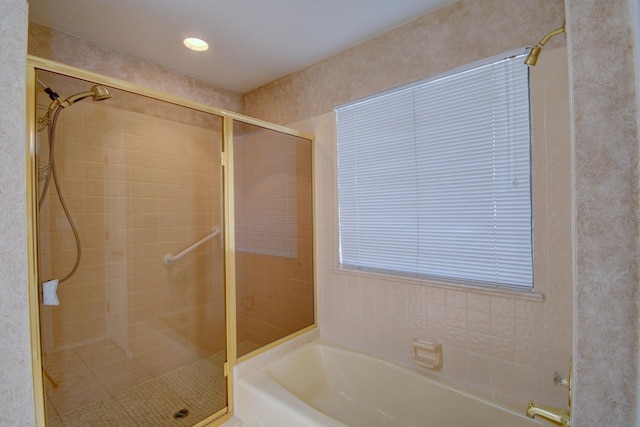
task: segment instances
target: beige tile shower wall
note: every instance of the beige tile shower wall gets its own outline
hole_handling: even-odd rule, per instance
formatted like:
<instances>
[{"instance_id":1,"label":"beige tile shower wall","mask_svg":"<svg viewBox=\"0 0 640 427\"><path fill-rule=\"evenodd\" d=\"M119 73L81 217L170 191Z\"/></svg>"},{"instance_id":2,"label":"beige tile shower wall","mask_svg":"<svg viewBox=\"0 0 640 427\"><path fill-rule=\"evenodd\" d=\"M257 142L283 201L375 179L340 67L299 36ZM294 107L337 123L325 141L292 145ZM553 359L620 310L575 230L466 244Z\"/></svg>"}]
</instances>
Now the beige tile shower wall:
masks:
<instances>
[{"instance_id":1,"label":"beige tile shower wall","mask_svg":"<svg viewBox=\"0 0 640 427\"><path fill-rule=\"evenodd\" d=\"M290 75L277 80L244 95L244 114L281 124L295 122L329 112L337 105L452 69L515 49L534 44L548 31L561 25L564 18L563 0L461 0L421 17ZM552 47L562 44L562 38L555 38L546 45Z\"/></svg>"},{"instance_id":2,"label":"beige tile shower wall","mask_svg":"<svg viewBox=\"0 0 640 427\"><path fill-rule=\"evenodd\" d=\"M318 210L318 253L319 315L321 334L326 338L379 355L402 364L411 365L412 339L419 338L441 342L444 349L444 367L436 374L491 394L525 403L529 399L562 407L567 405L567 390L553 384L554 371L568 374L572 345L571 176L571 159L567 57L565 48L546 49L531 76L532 94L534 230L535 260L534 272L536 292L544 294L544 301L494 292L451 287L384 276L353 273L337 270L336 148L334 114L330 113L292 125L302 130L316 134L316 196L323 201Z\"/></svg>"},{"instance_id":3,"label":"beige tile shower wall","mask_svg":"<svg viewBox=\"0 0 640 427\"><path fill-rule=\"evenodd\" d=\"M85 102L64 110L60 116L56 140L56 163L65 199L79 230L82 244L82 261L76 274L59 287L60 307L43 307L45 351L73 348L106 338L110 339L156 375L222 349L224 345L224 302L221 239L215 238L171 266L164 266L163 258L166 253L176 254L211 232L213 226L221 226L220 135L210 130L111 108L103 104ZM51 190L41 216L43 277L60 277L68 272L75 259L75 243L63 213Z\"/></svg>"},{"instance_id":4,"label":"beige tile shower wall","mask_svg":"<svg viewBox=\"0 0 640 427\"><path fill-rule=\"evenodd\" d=\"M238 341L247 340L258 345L263 346L304 328L312 324L314 320L314 304L311 281L311 253L302 254L296 259L281 258L255 254L236 253L238 300Z\"/></svg>"},{"instance_id":5,"label":"beige tile shower wall","mask_svg":"<svg viewBox=\"0 0 640 427\"><path fill-rule=\"evenodd\" d=\"M31 22L29 23L28 54L34 55L137 84L194 101L236 112L242 112L242 95L169 70L143 60L80 38Z\"/></svg>"}]
</instances>

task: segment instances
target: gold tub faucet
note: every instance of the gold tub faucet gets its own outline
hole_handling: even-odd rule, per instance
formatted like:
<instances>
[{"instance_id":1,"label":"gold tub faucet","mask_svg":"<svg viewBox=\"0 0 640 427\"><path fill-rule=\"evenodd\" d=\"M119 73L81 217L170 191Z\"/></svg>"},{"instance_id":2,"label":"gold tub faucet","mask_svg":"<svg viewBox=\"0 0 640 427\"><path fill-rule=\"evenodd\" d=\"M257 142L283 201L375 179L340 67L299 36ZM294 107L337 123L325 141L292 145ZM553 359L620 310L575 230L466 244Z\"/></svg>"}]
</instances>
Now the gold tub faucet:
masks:
<instances>
[{"instance_id":1,"label":"gold tub faucet","mask_svg":"<svg viewBox=\"0 0 640 427\"><path fill-rule=\"evenodd\" d=\"M571 407L572 389L571 379L572 375L572 367L570 367L568 378L564 378L559 374L554 372L554 382L556 385L565 386L568 388L568 409L567 410L544 405L538 405L530 400L526 414L527 417L533 418L538 416L557 425L571 427L571 422L570 411Z\"/></svg>"},{"instance_id":2,"label":"gold tub faucet","mask_svg":"<svg viewBox=\"0 0 640 427\"><path fill-rule=\"evenodd\" d=\"M528 417L533 418L536 416L539 416L549 421L561 426L570 426L570 411L562 409L543 405L536 405L533 401L529 401L529 405L526 414Z\"/></svg>"}]
</instances>

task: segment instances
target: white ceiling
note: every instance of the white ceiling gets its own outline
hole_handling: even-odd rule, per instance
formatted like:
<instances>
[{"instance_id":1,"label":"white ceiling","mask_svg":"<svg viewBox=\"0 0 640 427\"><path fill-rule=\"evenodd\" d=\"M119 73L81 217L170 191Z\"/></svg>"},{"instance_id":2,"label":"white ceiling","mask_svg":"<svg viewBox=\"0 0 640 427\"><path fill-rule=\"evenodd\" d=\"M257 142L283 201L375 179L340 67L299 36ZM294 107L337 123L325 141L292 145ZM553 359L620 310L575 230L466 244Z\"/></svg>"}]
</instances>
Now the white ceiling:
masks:
<instances>
[{"instance_id":1,"label":"white ceiling","mask_svg":"<svg viewBox=\"0 0 640 427\"><path fill-rule=\"evenodd\" d=\"M221 88L244 93L307 66L455 0L29 0L30 20L48 27L65 32L132 55L181 73L209 82ZM199 37L208 41L211 47L206 53L189 52L182 44L182 39L190 36Z\"/></svg>"}]
</instances>

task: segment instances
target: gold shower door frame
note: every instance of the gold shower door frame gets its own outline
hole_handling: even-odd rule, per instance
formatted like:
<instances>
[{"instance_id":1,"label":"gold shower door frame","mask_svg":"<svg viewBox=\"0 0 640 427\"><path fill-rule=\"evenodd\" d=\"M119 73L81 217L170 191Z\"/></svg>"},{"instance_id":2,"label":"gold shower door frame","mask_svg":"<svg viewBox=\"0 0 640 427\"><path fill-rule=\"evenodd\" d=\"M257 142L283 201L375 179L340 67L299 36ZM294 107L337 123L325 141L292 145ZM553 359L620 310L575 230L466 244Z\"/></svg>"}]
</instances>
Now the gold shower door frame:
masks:
<instances>
[{"instance_id":1,"label":"gold shower door frame","mask_svg":"<svg viewBox=\"0 0 640 427\"><path fill-rule=\"evenodd\" d=\"M240 122L308 140L311 147L311 175L314 175L315 140L313 136L236 113L194 102L128 82L34 56L28 56L27 65L26 123L27 205L28 216L27 221L29 296L32 366L36 425L46 426L45 395L40 323L40 285L38 279L38 236L37 195L38 166L36 162L37 110L36 100L37 86L36 76L37 70L47 71L108 86L132 93L222 117L223 124L222 133L223 137L221 157L222 171L224 242L224 272L226 339L226 362L224 367L227 389L227 406L196 424L194 426L219 425L233 416L233 380L232 369L238 361L236 332L237 328L235 243L233 145L233 121ZM313 248L313 323L308 326L240 358L243 361L317 327L317 299L315 249L315 238ZM315 189L312 182L312 205L315 212ZM315 214L312 219L312 234L315 229Z\"/></svg>"}]
</instances>

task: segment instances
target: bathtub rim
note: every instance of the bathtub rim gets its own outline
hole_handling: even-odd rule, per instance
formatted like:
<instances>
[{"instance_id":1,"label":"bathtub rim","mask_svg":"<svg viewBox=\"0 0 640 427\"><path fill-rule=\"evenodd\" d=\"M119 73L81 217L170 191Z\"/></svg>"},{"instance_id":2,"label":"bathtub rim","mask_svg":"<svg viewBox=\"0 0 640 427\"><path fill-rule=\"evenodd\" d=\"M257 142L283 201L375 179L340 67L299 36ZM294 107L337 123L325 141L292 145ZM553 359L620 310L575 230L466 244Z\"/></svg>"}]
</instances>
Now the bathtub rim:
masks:
<instances>
[{"instance_id":1,"label":"bathtub rim","mask_svg":"<svg viewBox=\"0 0 640 427\"><path fill-rule=\"evenodd\" d=\"M459 393L471 399L481 400L499 408L504 409L519 415L524 415L527 408L527 402L520 402L495 395L486 391L458 381L440 376L434 371L417 366L407 365L388 360L378 355L369 353L365 351L338 343L331 341L321 336L308 343L301 345L297 350L307 346L323 346L331 348L343 353L353 353L363 357L373 359L381 363L394 369L404 369L440 386L452 391ZM280 364L284 364L288 358L294 357L293 350L285 355L280 359L274 361L268 364L265 368L274 367Z\"/></svg>"}]
</instances>

